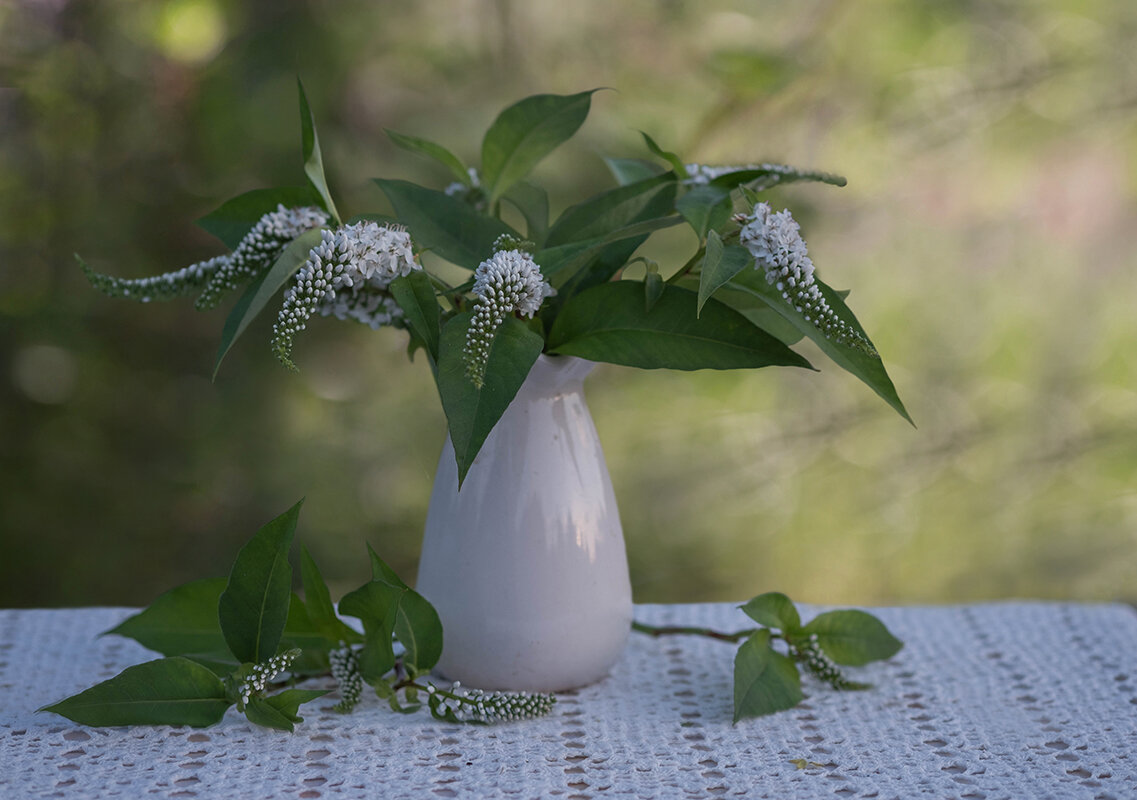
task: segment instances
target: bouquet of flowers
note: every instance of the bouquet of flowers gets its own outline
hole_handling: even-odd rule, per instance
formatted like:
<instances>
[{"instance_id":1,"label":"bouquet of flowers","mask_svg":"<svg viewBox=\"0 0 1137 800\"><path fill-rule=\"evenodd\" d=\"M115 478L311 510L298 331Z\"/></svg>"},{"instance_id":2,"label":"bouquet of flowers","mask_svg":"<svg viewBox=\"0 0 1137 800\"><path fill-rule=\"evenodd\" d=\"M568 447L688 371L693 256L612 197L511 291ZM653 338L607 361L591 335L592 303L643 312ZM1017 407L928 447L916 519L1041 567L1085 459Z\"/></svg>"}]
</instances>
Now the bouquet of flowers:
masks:
<instances>
[{"instance_id":1,"label":"bouquet of flowers","mask_svg":"<svg viewBox=\"0 0 1137 800\"><path fill-rule=\"evenodd\" d=\"M300 99L305 186L255 190L236 197L198 222L230 247L230 252L160 276L135 279L114 278L82 265L92 283L107 294L146 302L198 292L198 309L215 307L228 291L247 286L225 323L217 365L256 316L284 293L271 341L276 356L291 369L293 341L314 314L404 330L411 355L422 350L433 371L449 426L461 480L541 352L648 369L724 369L812 365L789 346L807 337L838 365L863 381L902 416L909 418L873 344L839 293L821 280L790 210L773 210L761 193L785 183L807 181L844 186L841 176L769 163L719 167L688 163L643 134L650 159L607 158L616 186L570 206L551 222L547 192L526 178L538 162L574 135L586 119L594 92L530 96L502 110L483 137L480 165L471 168L441 144L391 131L387 135L401 148L441 163L455 180L439 189L399 180L375 179L395 210L393 215L362 214L343 220L328 189L314 121L301 86ZM660 265L635 253L655 231L685 223L698 238L698 250L682 264ZM463 269L464 282L445 281L432 266L442 261ZM643 279L628 279L625 269L642 262Z\"/></svg>"}]
</instances>

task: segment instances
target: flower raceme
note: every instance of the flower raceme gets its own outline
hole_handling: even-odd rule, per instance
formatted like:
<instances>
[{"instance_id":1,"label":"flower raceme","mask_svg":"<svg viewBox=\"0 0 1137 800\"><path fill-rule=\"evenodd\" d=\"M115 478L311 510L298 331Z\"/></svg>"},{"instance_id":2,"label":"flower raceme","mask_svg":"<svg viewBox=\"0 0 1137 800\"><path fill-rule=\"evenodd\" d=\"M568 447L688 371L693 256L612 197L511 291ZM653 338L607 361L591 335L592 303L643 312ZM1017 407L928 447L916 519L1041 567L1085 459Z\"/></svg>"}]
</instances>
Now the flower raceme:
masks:
<instances>
[{"instance_id":1,"label":"flower raceme","mask_svg":"<svg viewBox=\"0 0 1137 800\"><path fill-rule=\"evenodd\" d=\"M468 377L478 388L482 387L490 349L495 333L508 315L517 313L526 318L532 318L546 298L555 294L555 290L545 281L539 267L530 254L518 249L496 251L491 258L480 263L474 274L475 281L472 291L476 298L472 317L465 341L464 356Z\"/></svg>"},{"instance_id":2,"label":"flower raceme","mask_svg":"<svg viewBox=\"0 0 1137 800\"><path fill-rule=\"evenodd\" d=\"M814 278L814 266L809 256L798 225L788 210L773 212L767 203L758 203L750 216L740 215L735 219L743 225L739 239L755 259L755 267L763 269L767 280L805 319L816 327L830 340L862 351L874 357L879 357L871 343L861 334L837 316L822 294Z\"/></svg>"},{"instance_id":3,"label":"flower raceme","mask_svg":"<svg viewBox=\"0 0 1137 800\"><path fill-rule=\"evenodd\" d=\"M306 327L307 321L313 313L345 319L354 319L375 328L398 323L403 313L388 291L390 281L422 268L415 260L410 237L403 228L364 221L322 232L322 241L311 250L307 260L297 273L291 286L285 293L283 306L273 330L272 346L279 359L292 370L297 368L290 358L294 336Z\"/></svg>"},{"instance_id":4,"label":"flower raceme","mask_svg":"<svg viewBox=\"0 0 1137 800\"><path fill-rule=\"evenodd\" d=\"M154 300L170 300L202 288L202 293L195 304L200 311L216 306L225 292L269 268L288 244L302 233L325 224L329 218L326 213L315 207L287 208L279 204L276 210L264 215L242 239L232 253L198 262L182 269L150 277L135 279L121 279L96 272L83 263L83 269L93 286L107 295L147 302Z\"/></svg>"}]
</instances>

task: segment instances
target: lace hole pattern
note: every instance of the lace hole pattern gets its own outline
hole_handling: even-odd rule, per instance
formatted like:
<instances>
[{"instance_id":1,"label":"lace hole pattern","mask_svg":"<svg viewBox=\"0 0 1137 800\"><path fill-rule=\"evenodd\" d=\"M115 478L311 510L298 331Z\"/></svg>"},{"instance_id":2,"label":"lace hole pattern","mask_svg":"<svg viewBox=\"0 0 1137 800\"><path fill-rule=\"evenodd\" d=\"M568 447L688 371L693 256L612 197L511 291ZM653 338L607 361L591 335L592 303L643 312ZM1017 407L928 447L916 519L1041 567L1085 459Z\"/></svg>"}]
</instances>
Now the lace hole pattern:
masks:
<instances>
[{"instance_id":1,"label":"lace hole pattern","mask_svg":"<svg viewBox=\"0 0 1137 800\"><path fill-rule=\"evenodd\" d=\"M154 656L130 640L96 636L132 613L132 609L0 610L0 798L203 798L237 796L273 798L558 798L562 800L677 798L953 798L981 800L1016 797L1109 800L1137 797L1137 617L1128 606L1043 603L1005 603L957 607L879 609L875 611L907 645L893 660L854 671L876 687L868 692L835 692L805 677L805 702L792 710L731 725L734 646L699 637L633 635L623 659L604 682L560 695L552 716L540 720L485 727L438 723L425 714L400 716L369 694L351 716L334 713L335 694L301 707L305 720L293 734L257 728L231 710L222 723L206 730L164 727L91 729L36 710ZM748 627L748 621L733 604L637 606L636 618L654 624L700 625L726 630ZM822 609L805 608L805 619Z\"/></svg>"}]
</instances>

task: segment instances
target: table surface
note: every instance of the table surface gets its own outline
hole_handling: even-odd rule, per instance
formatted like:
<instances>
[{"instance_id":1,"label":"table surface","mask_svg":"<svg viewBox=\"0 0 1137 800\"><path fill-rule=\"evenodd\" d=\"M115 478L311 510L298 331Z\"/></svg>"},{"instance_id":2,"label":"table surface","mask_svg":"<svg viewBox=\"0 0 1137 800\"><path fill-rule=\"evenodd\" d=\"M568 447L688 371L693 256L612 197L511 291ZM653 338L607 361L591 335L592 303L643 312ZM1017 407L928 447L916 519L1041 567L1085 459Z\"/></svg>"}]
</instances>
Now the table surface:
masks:
<instances>
[{"instance_id":1,"label":"table surface","mask_svg":"<svg viewBox=\"0 0 1137 800\"><path fill-rule=\"evenodd\" d=\"M876 685L868 692L837 692L805 678L806 701L796 709L731 725L733 646L701 637L632 635L625 656L606 680L560 697L550 718L481 728L436 722L425 713L400 716L372 695L347 717L333 712L334 694L301 707L305 721L291 734L255 727L231 710L221 724L207 729L152 727L93 729L35 710L155 656L130 640L97 636L131 613L132 609L0 610L0 798L161 798L707 798L1033 798L1137 799L1137 616L1126 606L1041 603L1008 603L972 606L875 609L876 613L907 645L893 660L850 671ZM637 606L636 619L655 624L703 625L728 630L749 627L749 621L731 604Z\"/></svg>"}]
</instances>

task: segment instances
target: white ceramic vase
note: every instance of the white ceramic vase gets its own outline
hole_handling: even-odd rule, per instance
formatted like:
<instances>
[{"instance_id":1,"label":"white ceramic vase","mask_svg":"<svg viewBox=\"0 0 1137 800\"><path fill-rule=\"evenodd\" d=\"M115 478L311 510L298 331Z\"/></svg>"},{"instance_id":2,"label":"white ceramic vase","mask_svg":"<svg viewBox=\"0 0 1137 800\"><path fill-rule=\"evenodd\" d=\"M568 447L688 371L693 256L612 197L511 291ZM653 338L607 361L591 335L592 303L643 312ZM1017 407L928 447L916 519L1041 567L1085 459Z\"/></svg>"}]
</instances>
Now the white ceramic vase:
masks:
<instances>
[{"instance_id":1,"label":"white ceramic vase","mask_svg":"<svg viewBox=\"0 0 1137 800\"><path fill-rule=\"evenodd\" d=\"M445 677L484 689L556 691L589 684L603 678L622 653L630 629L632 606L625 547L616 502L599 440L584 398L582 381L595 364L577 358L540 356L514 400L488 437L459 490L454 452L449 437L443 449L431 496L416 589L436 607L444 627L444 647L438 669Z\"/></svg>"}]
</instances>

